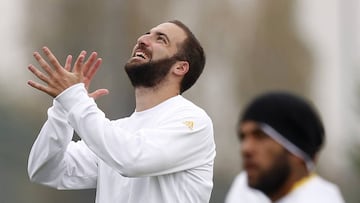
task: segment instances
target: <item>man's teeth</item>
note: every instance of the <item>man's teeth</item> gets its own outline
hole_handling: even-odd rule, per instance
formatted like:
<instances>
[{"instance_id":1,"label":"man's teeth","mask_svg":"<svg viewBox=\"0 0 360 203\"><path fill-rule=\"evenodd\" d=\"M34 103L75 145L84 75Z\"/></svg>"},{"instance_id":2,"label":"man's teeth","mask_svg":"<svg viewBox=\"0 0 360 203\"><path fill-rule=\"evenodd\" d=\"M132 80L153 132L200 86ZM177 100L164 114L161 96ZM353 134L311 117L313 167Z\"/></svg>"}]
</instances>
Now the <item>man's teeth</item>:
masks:
<instances>
[{"instance_id":1,"label":"man's teeth","mask_svg":"<svg viewBox=\"0 0 360 203\"><path fill-rule=\"evenodd\" d=\"M146 55L142 52L136 52L135 56L140 57L145 59L146 57Z\"/></svg>"}]
</instances>

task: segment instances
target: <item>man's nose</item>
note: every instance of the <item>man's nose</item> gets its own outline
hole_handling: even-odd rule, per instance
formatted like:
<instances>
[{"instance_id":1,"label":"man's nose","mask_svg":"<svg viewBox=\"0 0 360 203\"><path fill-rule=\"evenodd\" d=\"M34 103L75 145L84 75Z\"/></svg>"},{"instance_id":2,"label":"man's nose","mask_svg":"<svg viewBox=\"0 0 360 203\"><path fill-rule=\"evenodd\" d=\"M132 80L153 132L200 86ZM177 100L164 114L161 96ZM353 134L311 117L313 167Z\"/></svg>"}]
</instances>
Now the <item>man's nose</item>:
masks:
<instances>
[{"instance_id":1,"label":"man's nose","mask_svg":"<svg viewBox=\"0 0 360 203\"><path fill-rule=\"evenodd\" d=\"M141 45L149 46L150 40L150 36L148 35L143 35L139 37L137 41L138 44Z\"/></svg>"},{"instance_id":2,"label":"man's nose","mask_svg":"<svg viewBox=\"0 0 360 203\"><path fill-rule=\"evenodd\" d=\"M242 139L240 145L240 150L242 155L245 156L251 154L254 149L255 149L254 140L250 138L244 138L246 139Z\"/></svg>"}]
</instances>

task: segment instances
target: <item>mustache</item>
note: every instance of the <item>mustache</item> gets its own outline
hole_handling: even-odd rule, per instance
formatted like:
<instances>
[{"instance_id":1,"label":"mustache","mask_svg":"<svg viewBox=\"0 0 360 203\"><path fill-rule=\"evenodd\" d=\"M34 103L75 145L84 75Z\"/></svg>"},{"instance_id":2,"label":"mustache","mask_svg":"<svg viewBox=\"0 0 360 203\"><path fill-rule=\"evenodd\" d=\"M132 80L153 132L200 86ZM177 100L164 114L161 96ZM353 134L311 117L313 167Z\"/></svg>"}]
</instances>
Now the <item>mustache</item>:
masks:
<instances>
[{"instance_id":1,"label":"mustache","mask_svg":"<svg viewBox=\"0 0 360 203\"><path fill-rule=\"evenodd\" d=\"M133 55L134 56L137 51L140 51L144 53L147 57L151 57L152 53L151 55L151 51L145 44L141 43L139 45L138 43L135 47Z\"/></svg>"},{"instance_id":2,"label":"mustache","mask_svg":"<svg viewBox=\"0 0 360 203\"><path fill-rule=\"evenodd\" d=\"M242 164L244 168L258 167L257 166L258 164L254 161L252 160L243 160L243 164Z\"/></svg>"}]
</instances>

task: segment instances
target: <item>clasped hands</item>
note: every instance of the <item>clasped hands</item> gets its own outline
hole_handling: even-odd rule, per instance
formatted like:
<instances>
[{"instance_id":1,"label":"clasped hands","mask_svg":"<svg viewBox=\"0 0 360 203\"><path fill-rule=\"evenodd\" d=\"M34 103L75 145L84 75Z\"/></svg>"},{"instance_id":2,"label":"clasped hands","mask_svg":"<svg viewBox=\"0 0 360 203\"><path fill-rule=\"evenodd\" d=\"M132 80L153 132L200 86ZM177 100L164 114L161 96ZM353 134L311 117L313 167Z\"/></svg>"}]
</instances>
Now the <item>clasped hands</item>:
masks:
<instances>
[{"instance_id":1,"label":"clasped hands","mask_svg":"<svg viewBox=\"0 0 360 203\"><path fill-rule=\"evenodd\" d=\"M84 83L87 91L93 78L102 63L102 59L97 57L97 53L93 51L85 62L86 51L81 51L74 64L71 68L72 60L72 56L68 54L66 60L64 68L59 62L52 52L47 47L43 47L42 49L49 62L49 64L38 52L34 52L33 56L38 62L41 67L45 73L44 73L34 66L35 65L29 64L28 68L34 75L46 84L42 84L29 80L28 83L30 86L43 92L55 98L62 92L66 89L75 84L80 83ZM87 95L96 99L100 97L109 93L108 89L99 89Z\"/></svg>"}]
</instances>

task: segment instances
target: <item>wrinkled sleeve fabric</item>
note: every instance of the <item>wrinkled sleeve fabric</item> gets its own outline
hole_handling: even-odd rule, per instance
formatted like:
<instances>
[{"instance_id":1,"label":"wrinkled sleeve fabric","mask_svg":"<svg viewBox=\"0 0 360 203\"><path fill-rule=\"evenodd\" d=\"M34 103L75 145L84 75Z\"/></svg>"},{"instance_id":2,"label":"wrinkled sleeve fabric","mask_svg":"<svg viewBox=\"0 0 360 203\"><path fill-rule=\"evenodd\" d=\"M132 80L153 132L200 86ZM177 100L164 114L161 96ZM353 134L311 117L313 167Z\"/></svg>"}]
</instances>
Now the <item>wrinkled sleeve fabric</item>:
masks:
<instances>
[{"instance_id":1,"label":"wrinkled sleeve fabric","mask_svg":"<svg viewBox=\"0 0 360 203\"><path fill-rule=\"evenodd\" d=\"M96 188L97 172L97 158L88 148L83 141L76 142L72 141L73 133L73 128L68 123L65 117L64 111L59 103L54 100L53 106L48 109L48 117L31 149L28 162L28 173L31 181L59 189L79 189Z\"/></svg>"},{"instance_id":2,"label":"wrinkled sleeve fabric","mask_svg":"<svg viewBox=\"0 0 360 203\"><path fill-rule=\"evenodd\" d=\"M131 133L112 122L106 118L103 112L99 110L93 99L88 97L83 84L78 84L71 87L61 94L55 99L62 105L66 112L68 121L89 148L104 162L122 175L128 177L155 176L167 174L185 170L200 166L213 161L215 155L215 151L213 141L213 135L212 122L202 111L196 112L192 108L187 109L185 108L171 114L172 116L168 118L159 126L152 128L141 128L136 131ZM191 120L196 123L196 127L192 129L183 124L185 120Z\"/></svg>"}]
</instances>

